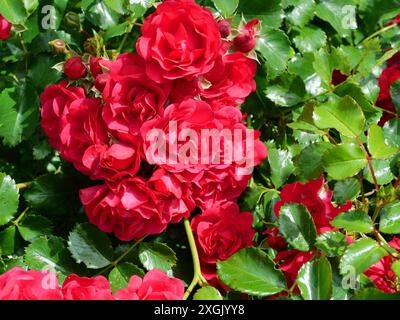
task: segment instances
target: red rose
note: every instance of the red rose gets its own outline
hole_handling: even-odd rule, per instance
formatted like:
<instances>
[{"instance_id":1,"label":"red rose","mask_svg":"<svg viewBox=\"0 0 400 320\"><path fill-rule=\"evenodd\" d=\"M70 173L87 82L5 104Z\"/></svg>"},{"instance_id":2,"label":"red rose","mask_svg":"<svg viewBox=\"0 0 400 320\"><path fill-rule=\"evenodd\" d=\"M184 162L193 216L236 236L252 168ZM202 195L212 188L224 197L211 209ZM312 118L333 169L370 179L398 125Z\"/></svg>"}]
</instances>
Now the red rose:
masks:
<instances>
[{"instance_id":1,"label":"red rose","mask_svg":"<svg viewBox=\"0 0 400 320\"><path fill-rule=\"evenodd\" d=\"M247 53L251 51L255 48L256 44L256 39L257 35L256 30L259 26L260 22L258 19L253 19L246 24L244 28L240 30L240 34L233 39L233 43L236 50L243 53Z\"/></svg>"},{"instance_id":2,"label":"red rose","mask_svg":"<svg viewBox=\"0 0 400 320\"><path fill-rule=\"evenodd\" d=\"M148 78L145 73L145 65L143 60L135 54L123 54L118 57L117 61L111 64L106 84L103 93L103 97L106 103L103 113L103 117L109 129L113 133L121 139L129 140L131 143L138 144L138 134L144 121L149 120L157 115L162 113L170 91L170 85L161 85L157 84Z\"/></svg>"},{"instance_id":3,"label":"red rose","mask_svg":"<svg viewBox=\"0 0 400 320\"><path fill-rule=\"evenodd\" d=\"M239 250L252 245L252 241L255 233L252 227L253 219L252 214L247 212L241 213L237 204L233 202L228 202L218 207L213 207L196 216L192 219L191 226L195 237L200 258L202 262L210 264L215 264L217 260L224 261Z\"/></svg>"},{"instance_id":4,"label":"red rose","mask_svg":"<svg viewBox=\"0 0 400 320\"><path fill-rule=\"evenodd\" d=\"M396 285L397 281L397 277L392 269L392 265L395 260L392 256L386 256L376 263L365 272L365 275L369 277L373 281L377 288L385 292L390 293L400 292L398 285ZM400 253L400 238L394 237L389 243L390 246L395 249Z\"/></svg>"},{"instance_id":5,"label":"red rose","mask_svg":"<svg viewBox=\"0 0 400 320\"><path fill-rule=\"evenodd\" d=\"M0 14L0 40L3 40L8 38L11 37L11 33L10 31L12 27L12 24L7 20Z\"/></svg>"},{"instance_id":6,"label":"red rose","mask_svg":"<svg viewBox=\"0 0 400 320\"><path fill-rule=\"evenodd\" d=\"M236 103L242 103L246 97L256 89L256 84L254 78L256 73L257 65L256 61L245 57L242 53L238 52L233 54L224 55L216 61L214 68L208 73L204 75L204 79L209 83L208 87L201 91L201 96L208 99L219 98L224 97L233 99Z\"/></svg>"},{"instance_id":7,"label":"red rose","mask_svg":"<svg viewBox=\"0 0 400 320\"><path fill-rule=\"evenodd\" d=\"M112 294L109 282L105 277L101 276L90 278L84 277L80 277L74 274L71 274L66 277L62 287L62 292L65 300L114 300Z\"/></svg>"},{"instance_id":8,"label":"red rose","mask_svg":"<svg viewBox=\"0 0 400 320\"><path fill-rule=\"evenodd\" d=\"M107 69L109 70L113 61L103 58L91 57L89 61L89 63L90 71L95 82L95 86L99 91L103 91L104 88L108 79L108 74Z\"/></svg>"},{"instance_id":9,"label":"red rose","mask_svg":"<svg viewBox=\"0 0 400 320\"><path fill-rule=\"evenodd\" d=\"M324 182L324 178L323 175L320 179L309 181L304 184L297 182L285 186L280 193L281 200L275 205L274 210L277 217L281 208L284 204L296 203L303 204L309 211L314 220L318 232L327 231L333 229L330 223L338 214L345 212L351 209L352 204L349 199L346 204L339 207L333 205L331 201L332 199L333 193Z\"/></svg>"},{"instance_id":10,"label":"red rose","mask_svg":"<svg viewBox=\"0 0 400 320\"><path fill-rule=\"evenodd\" d=\"M195 208L195 203L192 198L190 186L189 184L184 182L184 179L178 175L171 174L160 168L155 171L150 179L149 178L148 184L155 193L158 198L161 199L164 205L163 210L167 215L171 217L171 223L178 223L183 218L188 218L190 214Z\"/></svg>"},{"instance_id":11,"label":"red rose","mask_svg":"<svg viewBox=\"0 0 400 320\"><path fill-rule=\"evenodd\" d=\"M155 191L150 189L142 178L136 177L123 180L119 183L109 183L84 189L80 191L80 197L85 209L91 223L95 225L104 232L113 232L121 241L129 241L133 239L138 239L146 235L158 234L164 231L172 219L171 212L167 210L164 212L165 203L157 195Z\"/></svg>"},{"instance_id":12,"label":"red rose","mask_svg":"<svg viewBox=\"0 0 400 320\"><path fill-rule=\"evenodd\" d=\"M128 288L119 290L115 292L114 296L116 300L182 300L184 293L184 285L182 281L178 279L169 277L163 272L154 268L146 274L142 280L139 276L134 276L129 280Z\"/></svg>"},{"instance_id":13,"label":"red rose","mask_svg":"<svg viewBox=\"0 0 400 320\"><path fill-rule=\"evenodd\" d=\"M136 46L138 52L147 62L146 69L147 75L155 81L159 82L192 76L197 76L206 73L213 67L215 59L219 54L221 43L221 38L217 24L211 12L195 3L193 0L166 0L156 8L156 12L147 17L142 28L142 35L139 39Z\"/></svg>"},{"instance_id":14,"label":"red rose","mask_svg":"<svg viewBox=\"0 0 400 320\"><path fill-rule=\"evenodd\" d=\"M64 72L67 77L73 80L77 80L78 79L86 77L87 71L86 67L83 63L80 57L74 57L67 60L64 65Z\"/></svg>"},{"instance_id":15,"label":"red rose","mask_svg":"<svg viewBox=\"0 0 400 320\"><path fill-rule=\"evenodd\" d=\"M84 98L85 94L83 88L77 87L67 87L68 84L65 80L56 85L51 85L47 87L40 97L41 105L41 117L42 119L41 124L44 131L48 137L51 146L60 151L61 144L60 137L61 128L60 127L60 120L64 113L64 110L75 100Z\"/></svg>"},{"instance_id":16,"label":"red rose","mask_svg":"<svg viewBox=\"0 0 400 320\"><path fill-rule=\"evenodd\" d=\"M0 276L0 300L62 300L63 298L56 275L46 271L41 272L32 270L26 271L19 267L15 267Z\"/></svg>"},{"instance_id":17,"label":"red rose","mask_svg":"<svg viewBox=\"0 0 400 320\"><path fill-rule=\"evenodd\" d=\"M376 105L385 110L391 111L392 113L396 113L395 107L391 99L391 85L396 81L400 79L400 67L395 64L394 67L389 67L384 70L383 71L379 79L379 83L380 91L378 99ZM384 113L380 121L380 125L382 125L387 121L394 117L391 113L384 112Z\"/></svg>"}]
</instances>

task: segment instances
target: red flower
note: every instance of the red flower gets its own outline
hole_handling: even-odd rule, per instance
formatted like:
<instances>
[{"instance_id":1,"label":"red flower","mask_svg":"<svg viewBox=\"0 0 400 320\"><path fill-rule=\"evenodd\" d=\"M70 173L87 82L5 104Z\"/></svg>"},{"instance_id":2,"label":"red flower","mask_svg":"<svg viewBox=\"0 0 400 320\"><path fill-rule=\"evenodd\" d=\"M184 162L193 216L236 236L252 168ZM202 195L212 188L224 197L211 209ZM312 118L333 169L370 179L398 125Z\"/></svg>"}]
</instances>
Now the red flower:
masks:
<instances>
[{"instance_id":1,"label":"red flower","mask_svg":"<svg viewBox=\"0 0 400 320\"><path fill-rule=\"evenodd\" d=\"M251 51L255 48L256 44L256 39L257 35L256 32L256 28L260 23L261 22L257 19L253 19L247 23L243 29L239 31L241 33L233 39L233 43L236 50L243 53L247 53Z\"/></svg>"},{"instance_id":2,"label":"red flower","mask_svg":"<svg viewBox=\"0 0 400 320\"><path fill-rule=\"evenodd\" d=\"M389 68L384 69L379 79L379 83L380 91L378 99L376 104L380 107L385 110L391 111L392 113L396 113L395 107L391 99L391 85L396 81L400 79L400 64L393 63L392 67L387 67ZM380 121L380 125L382 125L387 121L394 117L391 113L384 112L384 113Z\"/></svg>"},{"instance_id":3,"label":"red flower","mask_svg":"<svg viewBox=\"0 0 400 320\"><path fill-rule=\"evenodd\" d=\"M298 203L306 206L314 220L318 232L328 231L333 229L330 223L339 213L345 212L351 209L352 204L349 199L346 204L339 207L333 205L331 201L332 199L333 193L324 182L324 178L323 175L320 179L309 181L304 184L297 182L285 186L280 193L281 200L275 205L274 210L277 217L280 210L283 205L291 203Z\"/></svg>"},{"instance_id":4,"label":"red flower","mask_svg":"<svg viewBox=\"0 0 400 320\"><path fill-rule=\"evenodd\" d=\"M221 43L221 38L217 24L211 12L195 3L193 0L166 0L156 8L156 12L147 17L142 28L142 35L139 39L136 46L138 52L147 62L146 69L147 75L156 82L163 82L184 77L197 76L206 73L213 67L215 59L219 54Z\"/></svg>"},{"instance_id":5,"label":"red flower","mask_svg":"<svg viewBox=\"0 0 400 320\"><path fill-rule=\"evenodd\" d=\"M74 57L67 60L64 65L64 72L67 77L73 80L76 80L85 77L87 73L87 70L80 57Z\"/></svg>"},{"instance_id":6,"label":"red flower","mask_svg":"<svg viewBox=\"0 0 400 320\"><path fill-rule=\"evenodd\" d=\"M10 31L12 27L12 24L7 20L0 14L0 40L3 40L8 38L11 37L11 33Z\"/></svg>"},{"instance_id":7,"label":"red flower","mask_svg":"<svg viewBox=\"0 0 400 320\"><path fill-rule=\"evenodd\" d=\"M178 206L183 204L178 199L175 203L173 197L176 195L166 190L161 190L160 184L157 184L158 190L152 190L141 177L133 177L124 180L118 183L109 183L84 189L80 191L80 197L90 221L104 232L113 232L121 241L129 241L133 239L138 239L146 235L158 234L164 231L170 222L179 220L177 214L188 216L189 212ZM163 181L158 181L161 183L168 183L168 177ZM170 203L174 206L169 207Z\"/></svg>"},{"instance_id":8,"label":"red flower","mask_svg":"<svg viewBox=\"0 0 400 320\"><path fill-rule=\"evenodd\" d=\"M162 271L155 269L148 272L142 280L139 276L134 276L129 280L128 288L119 290L115 292L114 296L116 300L182 300L184 293L184 285L182 281L178 279L169 277Z\"/></svg>"},{"instance_id":9,"label":"red flower","mask_svg":"<svg viewBox=\"0 0 400 320\"><path fill-rule=\"evenodd\" d=\"M195 236L200 258L203 263L214 264L219 260L223 261L227 259L232 255L241 249L252 245L252 241L255 233L252 227L253 217L251 213L247 212L241 213L237 204L233 202L228 202L218 207L213 207L196 216L192 219L191 226Z\"/></svg>"},{"instance_id":10,"label":"red flower","mask_svg":"<svg viewBox=\"0 0 400 320\"><path fill-rule=\"evenodd\" d=\"M41 272L32 270L26 271L19 267L15 267L0 276L0 300L62 300L63 298L56 275L46 271Z\"/></svg>"},{"instance_id":11,"label":"red flower","mask_svg":"<svg viewBox=\"0 0 400 320\"><path fill-rule=\"evenodd\" d=\"M277 217L282 206L289 203L296 203L303 204L309 211L313 219L317 229L318 234L335 230L330 224L334 217L343 212L350 210L352 205L351 201L347 201L345 205L338 207L334 206L331 201L333 193L324 182L323 175L320 179L309 181L304 184L297 182L284 186L281 192L281 200L275 205L274 210ZM289 287L293 284L301 267L307 262L317 253L313 252L302 252L295 249L291 249L280 234L278 228L274 227L264 233L268 235L267 240L270 247L279 251L276 256L275 261L279 263L279 267L285 274Z\"/></svg>"},{"instance_id":12,"label":"red flower","mask_svg":"<svg viewBox=\"0 0 400 320\"><path fill-rule=\"evenodd\" d=\"M400 292L400 282L392 269L392 265L395 260L390 256L386 256L376 263L365 272L365 275L369 277L373 281L377 288L385 292L390 293ZM395 249L400 253L400 238L394 237L389 243L390 246Z\"/></svg>"},{"instance_id":13,"label":"red flower","mask_svg":"<svg viewBox=\"0 0 400 320\"><path fill-rule=\"evenodd\" d=\"M148 78L145 73L145 63L137 54L123 54L118 57L117 61L111 64L106 84L103 93L103 97L106 103L103 112L103 118L109 129L118 138L127 140L136 145L138 142L140 128L144 122L153 118L158 114L162 114L168 96L170 91L170 85L161 85L157 84Z\"/></svg>"},{"instance_id":14,"label":"red flower","mask_svg":"<svg viewBox=\"0 0 400 320\"><path fill-rule=\"evenodd\" d=\"M69 274L65 280L62 287L62 292L65 300L114 300L108 280L102 276L93 277L93 278L80 277L74 274Z\"/></svg>"},{"instance_id":15,"label":"red flower","mask_svg":"<svg viewBox=\"0 0 400 320\"><path fill-rule=\"evenodd\" d=\"M103 91L104 88L108 79L107 69L110 69L112 62L113 61L107 60L109 59L101 58L91 57L89 61L90 71L95 82L95 86L99 91Z\"/></svg>"},{"instance_id":16,"label":"red flower","mask_svg":"<svg viewBox=\"0 0 400 320\"><path fill-rule=\"evenodd\" d=\"M67 87L68 83L63 81L58 84L48 86L42 94L40 98L42 108L41 109L41 114L42 120L41 124L44 131L48 137L50 145L59 151L61 146L60 135L61 130L60 125L60 120L65 111L74 100L86 98L83 88L77 87Z\"/></svg>"},{"instance_id":17,"label":"red flower","mask_svg":"<svg viewBox=\"0 0 400 320\"><path fill-rule=\"evenodd\" d=\"M348 76L343 74L342 74L340 70L334 70L332 74L332 85L336 86L342 83L347 80Z\"/></svg>"}]
</instances>

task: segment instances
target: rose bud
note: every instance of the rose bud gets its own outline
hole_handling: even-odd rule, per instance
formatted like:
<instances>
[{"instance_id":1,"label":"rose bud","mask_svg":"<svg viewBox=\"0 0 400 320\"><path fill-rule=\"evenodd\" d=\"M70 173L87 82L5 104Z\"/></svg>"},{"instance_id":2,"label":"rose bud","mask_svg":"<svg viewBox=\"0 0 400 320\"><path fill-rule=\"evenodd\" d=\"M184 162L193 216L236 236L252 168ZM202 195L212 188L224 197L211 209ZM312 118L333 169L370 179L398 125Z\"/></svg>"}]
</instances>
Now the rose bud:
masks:
<instances>
[{"instance_id":1,"label":"rose bud","mask_svg":"<svg viewBox=\"0 0 400 320\"><path fill-rule=\"evenodd\" d=\"M57 40L50 41L49 44L51 48L53 53L56 54L62 54L65 52L66 46L65 42L64 41L60 39L55 39Z\"/></svg>"},{"instance_id":2,"label":"rose bud","mask_svg":"<svg viewBox=\"0 0 400 320\"><path fill-rule=\"evenodd\" d=\"M80 57L74 57L67 60L64 65L64 72L67 77L73 80L76 80L85 77L87 73L87 70Z\"/></svg>"},{"instance_id":3,"label":"rose bud","mask_svg":"<svg viewBox=\"0 0 400 320\"><path fill-rule=\"evenodd\" d=\"M244 53L247 53L254 49L256 45L256 38L257 36L256 31L256 27L261 22L257 19L253 19L245 25L244 29L240 30L240 34L236 37L234 38L233 43L237 51Z\"/></svg>"},{"instance_id":4,"label":"rose bud","mask_svg":"<svg viewBox=\"0 0 400 320\"><path fill-rule=\"evenodd\" d=\"M218 23L219 32L220 32L222 38L226 38L230 35L231 31L231 26L229 21L227 20L222 20L218 21Z\"/></svg>"},{"instance_id":5,"label":"rose bud","mask_svg":"<svg viewBox=\"0 0 400 320\"><path fill-rule=\"evenodd\" d=\"M79 14L78 14L74 12L69 12L65 15L64 19L65 23L68 27L76 29L80 29L80 19Z\"/></svg>"},{"instance_id":6,"label":"rose bud","mask_svg":"<svg viewBox=\"0 0 400 320\"><path fill-rule=\"evenodd\" d=\"M96 56L97 54L97 44L98 46L96 39L93 37L89 37L91 38L86 39L84 43L84 48L85 52L86 52L92 55Z\"/></svg>"},{"instance_id":7,"label":"rose bud","mask_svg":"<svg viewBox=\"0 0 400 320\"><path fill-rule=\"evenodd\" d=\"M3 40L8 38L11 37L11 33L10 32L12 25L8 20L6 20L0 13L0 40Z\"/></svg>"}]
</instances>

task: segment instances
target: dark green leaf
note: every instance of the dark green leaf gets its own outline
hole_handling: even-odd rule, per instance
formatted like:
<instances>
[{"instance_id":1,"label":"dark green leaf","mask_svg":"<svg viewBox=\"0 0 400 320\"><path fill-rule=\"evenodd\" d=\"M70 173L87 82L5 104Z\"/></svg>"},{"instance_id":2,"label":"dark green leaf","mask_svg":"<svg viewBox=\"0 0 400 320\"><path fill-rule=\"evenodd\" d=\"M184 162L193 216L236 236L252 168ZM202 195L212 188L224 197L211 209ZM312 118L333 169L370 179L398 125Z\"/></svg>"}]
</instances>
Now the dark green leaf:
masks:
<instances>
[{"instance_id":1,"label":"dark green leaf","mask_svg":"<svg viewBox=\"0 0 400 320\"><path fill-rule=\"evenodd\" d=\"M18 229L22 237L27 241L31 241L39 236L50 235L52 234L52 224L50 220L43 216L32 215L28 214L22 221L18 226Z\"/></svg>"},{"instance_id":2,"label":"dark green leaf","mask_svg":"<svg viewBox=\"0 0 400 320\"><path fill-rule=\"evenodd\" d=\"M226 285L235 290L257 296L269 296L280 292L286 289L286 281L282 272L276 269L274 263L271 258L262 251L253 247L243 249L229 258L228 260L217 262L217 270L219 277Z\"/></svg>"},{"instance_id":3,"label":"dark green leaf","mask_svg":"<svg viewBox=\"0 0 400 320\"><path fill-rule=\"evenodd\" d=\"M269 149L268 161L271 167L271 178L276 188L278 188L282 186L293 172L294 170L294 166L292 160L292 156L290 152L285 150L273 149Z\"/></svg>"},{"instance_id":4,"label":"dark green leaf","mask_svg":"<svg viewBox=\"0 0 400 320\"><path fill-rule=\"evenodd\" d=\"M299 271L296 282L301 292L302 297L306 300L329 300L331 296L332 292L332 272L330 264L326 257L322 257L305 263Z\"/></svg>"},{"instance_id":5,"label":"dark green leaf","mask_svg":"<svg viewBox=\"0 0 400 320\"><path fill-rule=\"evenodd\" d=\"M144 275L144 273L142 269L132 263L128 262L127 262L120 264L113 269L110 273L108 277L112 291L114 292L120 289L123 289L128 287L129 280L130 280L132 276L136 275L142 278Z\"/></svg>"},{"instance_id":6,"label":"dark green leaf","mask_svg":"<svg viewBox=\"0 0 400 320\"><path fill-rule=\"evenodd\" d=\"M399 234L400 232L400 201L396 201L396 202L391 203L383 207L380 212L380 231L384 233L391 234Z\"/></svg>"},{"instance_id":7,"label":"dark green leaf","mask_svg":"<svg viewBox=\"0 0 400 320\"><path fill-rule=\"evenodd\" d=\"M107 266L112 262L113 256L113 249L110 241L107 235L88 223L84 223L76 226L69 235L69 240L68 247L74 258L78 263L82 262L90 269L99 269Z\"/></svg>"},{"instance_id":8,"label":"dark green leaf","mask_svg":"<svg viewBox=\"0 0 400 320\"><path fill-rule=\"evenodd\" d=\"M139 258L143 265L147 270L159 269L172 275L172 267L177 263L177 258L175 252L169 247L165 244L157 242L150 242L148 243L141 243L139 247Z\"/></svg>"},{"instance_id":9,"label":"dark green leaf","mask_svg":"<svg viewBox=\"0 0 400 320\"><path fill-rule=\"evenodd\" d=\"M319 142L310 145L302 150L296 162L296 165L298 169L299 175L306 180L316 179L320 177L324 170L322 164L322 156L328 149L332 147L331 143L323 142Z\"/></svg>"},{"instance_id":10,"label":"dark green leaf","mask_svg":"<svg viewBox=\"0 0 400 320\"><path fill-rule=\"evenodd\" d=\"M278 222L279 231L288 243L298 250L307 252L310 251L315 242L317 235L316 228L312 217L306 207L300 204L293 203L295 204L285 204L280 210Z\"/></svg>"},{"instance_id":11,"label":"dark green leaf","mask_svg":"<svg viewBox=\"0 0 400 320\"><path fill-rule=\"evenodd\" d=\"M337 231L328 231L330 232L325 232L321 234L317 237L316 244L317 248L324 254L329 257L334 257L343 255L347 247L347 241L345 236L341 232Z\"/></svg>"},{"instance_id":12,"label":"dark green leaf","mask_svg":"<svg viewBox=\"0 0 400 320\"><path fill-rule=\"evenodd\" d=\"M19 191L16 185L14 180L9 176L5 175L4 173L0 173L0 226L6 224L13 218L17 211L19 203Z\"/></svg>"},{"instance_id":13,"label":"dark green leaf","mask_svg":"<svg viewBox=\"0 0 400 320\"><path fill-rule=\"evenodd\" d=\"M373 224L371 219L368 214L360 210L350 211L341 214L335 217L331 224L333 226L338 228L342 228L349 232L353 231L354 232L368 233L373 231Z\"/></svg>"},{"instance_id":14,"label":"dark green leaf","mask_svg":"<svg viewBox=\"0 0 400 320\"><path fill-rule=\"evenodd\" d=\"M361 185L359 180L355 178L350 178L341 181L337 181L335 184L334 191L333 189L334 194L334 198L337 203L342 204L346 203L348 199L352 201L356 199L360 193L361 189Z\"/></svg>"}]
</instances>

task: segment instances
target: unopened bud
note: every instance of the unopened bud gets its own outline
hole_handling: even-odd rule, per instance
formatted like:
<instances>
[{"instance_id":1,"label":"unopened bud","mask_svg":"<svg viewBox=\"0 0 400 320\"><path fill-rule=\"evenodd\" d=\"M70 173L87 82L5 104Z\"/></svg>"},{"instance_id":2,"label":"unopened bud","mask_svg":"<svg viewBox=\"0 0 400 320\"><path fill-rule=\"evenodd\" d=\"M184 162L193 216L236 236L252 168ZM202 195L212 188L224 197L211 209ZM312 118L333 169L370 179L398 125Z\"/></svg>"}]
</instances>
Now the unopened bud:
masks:
<instances>
[{"instance_id":1,"label":"unopened bud","mask_svg":"<svg viewBox=\"0 0 400 320\"><path fill-rule=\"evenodd\" d=\"M66 26L72 28L76 29L80 29L80 19L79 14L78 14L74 12L69 12L65 15L64 19Z\"/></svg>"},{"instance_id":2,"label":"unopened bud","mask_svg":"<svg viewBox=\"0 0 400 320\"><path fill-rule=\"evenodd\" d=\"M51 48L53 53L56 54L62 54L65 52L66 46L65 42L64 41L60 39L55 39L57 40L50 41L49 44Z\"/></svg>"},{"instance_id":3,"label":"unopened bud","mask_svg":"<svg viewBox=\"0 0 400 320\"><path fill-rule=\"evenodd\" d=\"M84 43L84 48L85 52L86 52L94 56L98 55L97 54L97 49L98 44L95 38L93 37L86 39Z\"/></svg>"},{"instance_id":4,"label":"unopened bud","mask_svg":"<svg viewBox=\"0 0 400 320\"><path fill-rule=\"evenodd\" d=\"M218 21L218 23L219 32L220 32L222 38L226 38L230 35L231 31L231 26L229 21L227 20L222 20Z\"/></svg>"}]
</instances>

